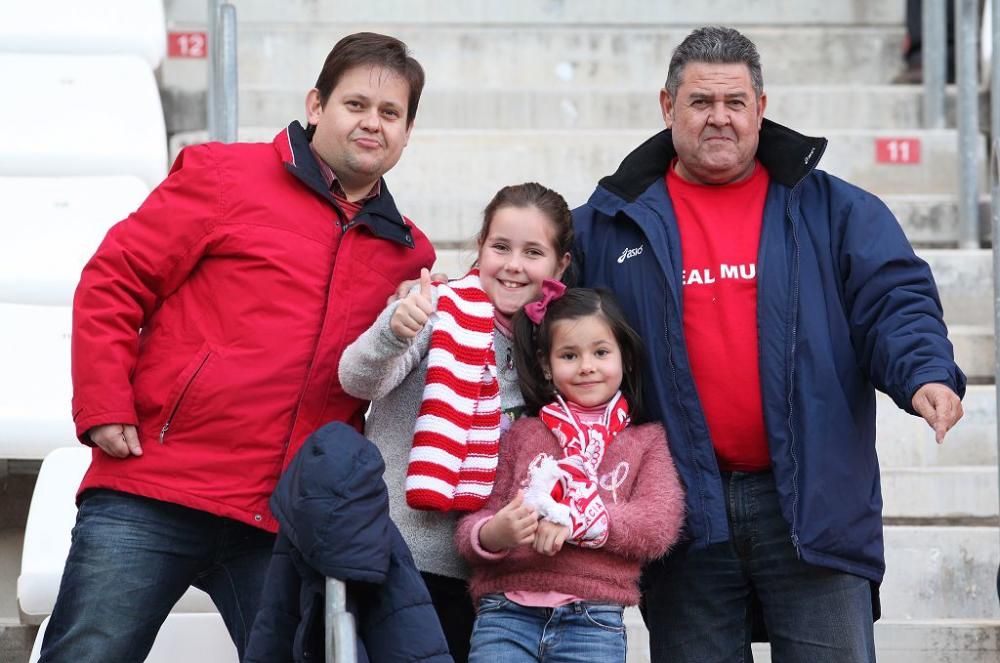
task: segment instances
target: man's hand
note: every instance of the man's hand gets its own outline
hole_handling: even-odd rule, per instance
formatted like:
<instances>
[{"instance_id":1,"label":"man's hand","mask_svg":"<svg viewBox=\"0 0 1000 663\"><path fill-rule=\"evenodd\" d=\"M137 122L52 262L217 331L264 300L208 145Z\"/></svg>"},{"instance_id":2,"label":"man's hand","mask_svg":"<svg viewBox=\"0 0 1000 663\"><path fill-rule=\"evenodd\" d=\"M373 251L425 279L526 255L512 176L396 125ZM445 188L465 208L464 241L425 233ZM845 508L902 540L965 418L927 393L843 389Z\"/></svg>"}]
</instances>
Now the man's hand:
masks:
<instances>
[{"instance_id":1,"label":"man's hand","mask_svg":"<svg viewBox=\"0 0 1000 663\"><path fill-rule=\"evenodd\" d=\"M539 521L533 544L535 551L543 555L552 556L559 552L570 534L570 530L567 526L554 523L543 519Z\"/></svg>"},{"instance_id":2,"label":"man's hand","mask_svg":"<svg viewBox=\"0 0 1000 663\"><path fill-rule=\"evenodd\" d=\"M480 545L486 550L495 553L514 548L520 545L531 544L534 540L539 521L535 509L524 504L523 491L518 491L517 495L488 521L481 528L479 532Z\"/></svg>"},{"instance_id":3,"label":"man's hand","mask_svg":"<svg viewBox=\"0 0 1000 663\"><path fill-rule=\"evenodd\" d=\"M921 386L914 395L911 402L913 408L935 431L937 444L941 444L947 432L960 420L964 413L960 399L948 386L938 383L928 383Z\"/></svg>"},{"instance_id":4,"label":"man's hand","mask_svg":"<svg viewBox=\"0 0 1000 663\"><path fill-rule=\"evenodd\" d=\"M420 280L406 280L399 285L396 290L387 300L387 305L392 303L397 300L405 298L413 286L420 282ZM435 282L445 282L449 280L448 274L440 273L431 274L431 280Z\"/></svg>"},{"instance_id":5,"label":"man's hand","mask_svg":"<svg viewBox=\"0 0 1000 663\"><path fill-rule=\"evenodd\" d=\"M141 456L143 452L139 442L136 427L132 425L122 424L111 424L92 427L88 432L88 436L93 443L109 455L118 458L125 458L131 455Z\"/></svg>"},{"instance_id":6,"label":"man's hand","mask_svg":"<svg viewBox=\"0 0 1000 663\"><path fill-rule=\"evenodd\" d=\"M431 296L431 278L428 270L425 268L421 270L419 289L409 293L401 300L390 320L390 329L397 338L404 340L414 338L423 328L430 316L434 311Z\"/></svg>"}]
</instances>

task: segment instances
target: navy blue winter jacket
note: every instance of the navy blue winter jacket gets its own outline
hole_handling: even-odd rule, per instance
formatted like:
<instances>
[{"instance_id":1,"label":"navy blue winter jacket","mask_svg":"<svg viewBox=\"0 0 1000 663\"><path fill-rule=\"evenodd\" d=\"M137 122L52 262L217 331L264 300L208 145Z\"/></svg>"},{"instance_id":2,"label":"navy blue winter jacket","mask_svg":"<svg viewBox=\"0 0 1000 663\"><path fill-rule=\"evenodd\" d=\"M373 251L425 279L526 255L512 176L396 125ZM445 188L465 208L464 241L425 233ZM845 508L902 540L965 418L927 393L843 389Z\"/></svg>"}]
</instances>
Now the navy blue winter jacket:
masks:
<instances>
[{"instance_id":1,"label":"navy blue winter jacket","mask_svg":"<svg viewBox=\"0 0 1000 663\"><path fill-rule=\"evenodd\" d=\"M843 570L881 583L884 567L879 470L875 449L875 388L886 391L901 408L912 413L911 398L920 385L939 381L964 396L965 377L954 361L935 284L928 266L915 255L893 215L877 197L815 168L827 144L824 138L809 138L765 119L757 154L770 176L757 261L759 368L766 432L783 514L790 526L792 542L805 562ZM665 183L666 170L676 154L668 129L635 148L613 175L603 178L587 203L573 212L577 239L577 265L583 285L614 290L626 314L647 345L649 360L645 386L649 418L663 420L675 462L686 486L688 516L685 531L695 548L729 539L720 473L691 373L682 324L681 247L675 216Z\"/></svg>"},{"instance_id":2,"label":"navy blue winter jacket","mask_svg":"<svg viewBox=\"0 0 1000 663\"><path fill-rule=\"evenodd\" d=\"M387 492L382 476L385 467L377 448L352 427L338 422L327 425L309 437L282 477L269 503L280 527L244 663L274 663L324 660L324 617L325 577L347 581L348 609L355 615L359 662L398 663L409 662L452 663L447 644L426 587L399 532L389 518Z\"/></svg>"}]
</instances>

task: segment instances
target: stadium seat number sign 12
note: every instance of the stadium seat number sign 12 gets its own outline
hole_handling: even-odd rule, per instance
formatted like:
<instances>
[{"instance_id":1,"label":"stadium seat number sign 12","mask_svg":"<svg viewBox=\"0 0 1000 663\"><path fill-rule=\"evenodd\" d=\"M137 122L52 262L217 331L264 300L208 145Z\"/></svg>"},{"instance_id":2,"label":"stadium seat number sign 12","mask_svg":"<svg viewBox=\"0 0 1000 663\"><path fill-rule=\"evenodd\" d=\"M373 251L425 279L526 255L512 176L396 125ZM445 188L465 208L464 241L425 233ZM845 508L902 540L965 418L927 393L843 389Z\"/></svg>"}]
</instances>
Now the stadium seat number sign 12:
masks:
<instances>
[{"instance_id":1,"label":"stadium seat number sign 12","mask_svg":"<svg viewBox=\"0 0 1000 663\"><path fill-rule=\"evenodd\" d=\"M207 57L207 33L202 31L196 32L168 32L168 57L175 58L184 58L199 59Z\"/></svg>"}]
</instances>

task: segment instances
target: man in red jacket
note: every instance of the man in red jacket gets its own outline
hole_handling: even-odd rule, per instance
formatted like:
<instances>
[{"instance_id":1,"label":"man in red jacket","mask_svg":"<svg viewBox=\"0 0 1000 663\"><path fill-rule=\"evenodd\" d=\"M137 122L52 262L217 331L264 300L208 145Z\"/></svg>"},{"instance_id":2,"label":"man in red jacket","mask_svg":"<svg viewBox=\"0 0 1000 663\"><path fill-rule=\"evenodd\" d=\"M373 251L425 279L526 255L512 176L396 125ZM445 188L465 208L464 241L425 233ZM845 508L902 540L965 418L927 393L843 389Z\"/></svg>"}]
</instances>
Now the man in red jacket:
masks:
<instances>
[{"instance_id":1,"label":"man in red jacket","mask_svg":"<svg viewBox=\"0 0 1000 663\"><path fill-rule=\"evenodd\" d=\"M336 373L342 349L370 326L397 284L434 263L434 251L426 237L398 212L382 176L397 163L408 140L424 81L423 70L401 41L380 34L358 33L336 43L306 101L308 129L294 121L269 144L200 145L181 152L166 179L130 217L113 227L83 272L74 300L73 352L73 415L81 442L94 446L92 463L80 488L78 517L60 591L43 643L41 661L143 661L172 605L192 585L209 592L242 655L253 620L277 525L267 502L280 474L311 431L334 419L360 426L367 403L344 394Z\"/></svg>"}]
</instances>

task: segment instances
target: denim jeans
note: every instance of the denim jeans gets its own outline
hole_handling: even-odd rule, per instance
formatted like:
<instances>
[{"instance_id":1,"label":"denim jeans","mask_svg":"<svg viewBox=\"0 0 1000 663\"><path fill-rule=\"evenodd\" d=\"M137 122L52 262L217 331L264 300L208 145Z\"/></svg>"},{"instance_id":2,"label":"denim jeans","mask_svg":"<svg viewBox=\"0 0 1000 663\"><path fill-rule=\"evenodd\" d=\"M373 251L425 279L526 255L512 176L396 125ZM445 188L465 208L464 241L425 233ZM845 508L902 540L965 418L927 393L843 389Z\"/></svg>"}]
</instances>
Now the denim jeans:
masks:
<instances>
[{"instance_id":1,"label":"denim jeans","mask_svg":"<svg viewBox=\"0 0 1000 663\"><path fill-rule=\"evenodd\" d=\"M627 647L622 605L579 602L556 608L539 608L522 606L499 594L492 594L481 598L471 641L470 663L575 663L591 661L606 663L624 662Z\"/></svg>"},{"instance_id":2,"label":"denim jeans","mask_svg":"<svg viewBox=\"0 0 1000 663\"><path fill-rule=\"evenodd\" d=\"M731 540L696 551L680 550L648 566L643 577L643 614L649 629L652 663L728 663L752 661L750 642L752 597L759 601L771 645L773 663L866 663L875 661L871 585L865 578L802 562L791 542L790 529L781 514L772 473L732 473L723 475Z\"/></svg>"},{"instance_id":3,"label":"denim jeans","mask_svg":"<svg viewBox=\"0 0 1000 663\"><path fill-rule=\"evenodd\" d=\"M60 662L89 663L144 661L159 629L175 603L191 584L207 592L213 599L242 657L257 608L274 541L273 534L235 521L176 505L109 490L88 491L80 505L58 597L42 644L40 663Z\"/></svg>"}]
</instances>

